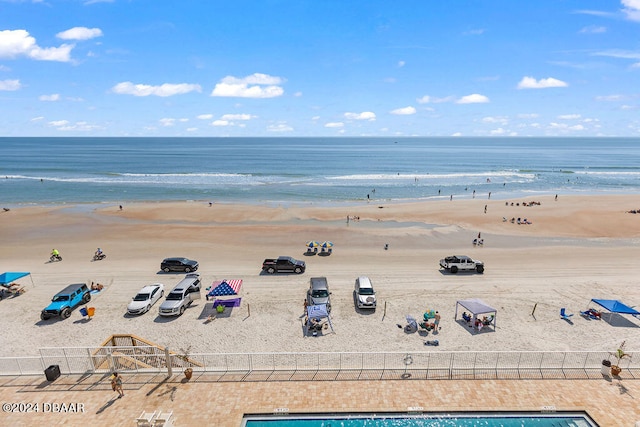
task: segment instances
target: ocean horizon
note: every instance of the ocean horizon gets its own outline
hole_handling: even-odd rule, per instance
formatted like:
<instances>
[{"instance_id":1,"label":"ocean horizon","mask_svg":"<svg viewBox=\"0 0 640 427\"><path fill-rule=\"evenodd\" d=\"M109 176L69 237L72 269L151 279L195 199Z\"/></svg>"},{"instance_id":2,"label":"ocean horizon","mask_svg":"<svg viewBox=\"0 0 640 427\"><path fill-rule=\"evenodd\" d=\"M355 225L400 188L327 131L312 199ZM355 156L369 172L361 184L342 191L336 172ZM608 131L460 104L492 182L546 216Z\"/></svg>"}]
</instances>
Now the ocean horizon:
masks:
<instances>
[{"instance_id":1,"label":"ocean horizon","mask_svg":"<svg viewBox=\"0 0 640 427\"><path fill-rule=\"evenodd\" d=\"M458 138L293 138L96 138L92 137L62 138L0 138L4 159L0 174L0 198L5 206L61 204L81 204L192 200L234 203L353 203L371 200L388 202L472 198L506 199L558 194L634 194L640 191L640 141L636 138Z\"/></svg>"}]
</instances>

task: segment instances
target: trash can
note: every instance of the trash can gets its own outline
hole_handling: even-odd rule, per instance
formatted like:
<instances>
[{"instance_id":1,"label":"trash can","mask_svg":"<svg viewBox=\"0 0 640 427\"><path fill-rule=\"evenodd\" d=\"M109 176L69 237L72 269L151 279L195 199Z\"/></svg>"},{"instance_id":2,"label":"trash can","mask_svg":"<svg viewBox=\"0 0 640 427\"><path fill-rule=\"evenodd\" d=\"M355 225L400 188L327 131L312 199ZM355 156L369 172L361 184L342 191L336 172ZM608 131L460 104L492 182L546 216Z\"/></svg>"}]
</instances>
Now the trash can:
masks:
<instances>
[{"instance_id":1,"label":"trash can","mask_svg":"<svg viewBox=\"0 0 640 427\"><path fill-rule=\"evenodd\" d=\"M44 371L47 381L51 382L55 380L60 377L60 369L59 365L51 365Z\"/></svg>"},{"instance_id":2,"label":"trash can","mask_svg":"<svg viewBox=\"0 0 640 427\"><path fill-rule=\"evenodd\" d=\"M87 313L89 317L93 317L95 313L95 307L88 307L87 309Z\"/></svg>"},{"instance_id":3,"label":"trash can","mask_svg":"<svg viewBox=\"0 0 640 427\"><path fill-rule=\"evenodd\" d=\"M79 310L79 311L82 316L86 316L88 315L87 308L83 307Z\"/></svg>"},{"instance_id":4,"label":"trash can","mask_svg":"<svg viewBox=\"0 0 640 427\"><path fill-rule=\"evenodd\" d=\"M611 366L611 362L608 360L602 360L601 374L606 376L610 375Z\"/></svg>"}]
</instances>

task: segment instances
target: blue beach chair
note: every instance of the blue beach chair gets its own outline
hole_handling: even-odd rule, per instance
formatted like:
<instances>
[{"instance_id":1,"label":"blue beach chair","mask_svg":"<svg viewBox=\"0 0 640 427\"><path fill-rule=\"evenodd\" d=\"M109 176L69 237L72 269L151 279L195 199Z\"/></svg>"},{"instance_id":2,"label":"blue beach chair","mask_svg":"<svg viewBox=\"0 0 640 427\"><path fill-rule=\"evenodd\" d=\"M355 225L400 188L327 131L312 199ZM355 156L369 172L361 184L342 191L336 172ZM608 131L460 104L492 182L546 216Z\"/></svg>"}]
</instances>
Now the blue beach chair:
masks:
<instances>
[{"instance_id":1,"label":"blue beach chair","mask_svg":"<svg viewBox=\"0 0 640 427\"><path fill-rule=\"evenodd\" d=\"M560 315L561 319L565 320L569 320L573 315L574 314L568 314L567 315L566 310L563 306L560 311Z\"/></svg>"}]
</instances>

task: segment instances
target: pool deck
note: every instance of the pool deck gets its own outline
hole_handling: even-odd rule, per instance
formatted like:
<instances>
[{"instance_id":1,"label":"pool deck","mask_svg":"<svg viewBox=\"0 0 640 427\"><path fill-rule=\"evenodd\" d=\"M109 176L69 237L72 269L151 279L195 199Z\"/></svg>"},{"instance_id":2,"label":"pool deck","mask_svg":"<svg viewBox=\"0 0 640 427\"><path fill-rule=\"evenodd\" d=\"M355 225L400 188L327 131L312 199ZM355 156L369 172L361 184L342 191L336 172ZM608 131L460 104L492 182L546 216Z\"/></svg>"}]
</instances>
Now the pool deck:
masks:
<instances>
[{"instance_id":1,"label":"pool deck","mask_svg":"<svg viewBox=\"0 0 640 427\"><path fill-rule=\"evenodd\" d=\"M2 426L29 426L34 425L63 426L136 426L136 419L144 411L173 411L174 426L216 425L239 427L245 414L272 414L281 410L291 413L390 412L424 411L445 412L498 410L503 411L530 410L585 411L601 426L634 426L640 419L640 380L602 377L598 378L553 380L545 379L509 380L483 379L457 380L336 380L302 381L221 381L219 376L195 373L189 382L181 374L172 376L145 374L123 374L125 396L119 400L111 389L108 377L96 374L81 376L75 375L63 376L50 383L43 376L0 377L0 402L5 403L37 404L39 412L7 412L4 405L0 420Z\"/></svg>"}]
</instances>

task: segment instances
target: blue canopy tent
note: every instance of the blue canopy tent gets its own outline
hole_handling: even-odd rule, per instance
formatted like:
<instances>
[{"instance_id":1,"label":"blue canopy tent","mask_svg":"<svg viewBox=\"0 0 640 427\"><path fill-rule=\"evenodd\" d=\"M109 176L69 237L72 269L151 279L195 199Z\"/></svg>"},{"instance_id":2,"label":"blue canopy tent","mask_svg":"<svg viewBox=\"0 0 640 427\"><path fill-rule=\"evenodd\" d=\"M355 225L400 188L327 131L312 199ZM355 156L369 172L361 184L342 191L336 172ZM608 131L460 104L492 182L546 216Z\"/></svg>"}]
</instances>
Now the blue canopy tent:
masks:
<instances>
[{"instance_id":1,"label":"blue canopy tent","mask_svg":"<svg viewBox=\"0 0 640 427\"><path fill-rule=\"evenodd\" d=\"M636 316L640 315L640 312L629 306L617 300L591 299L591 301L607 310L612 313L625 314L630 314Z\"/></svg>"},{"instance_id":2,"label":"blue canopy tent","mask_svg":"<svg viewBox=\"0 0 640 427\"><path fill-rule=\"evenodd\" d=\"M0 285L6 288L10 288L10 284L23 277L30 276L30 272L5 272L0 275ZM33 286L33 281L31 278L31 280Z\"/></svg>"}]
</instances>

